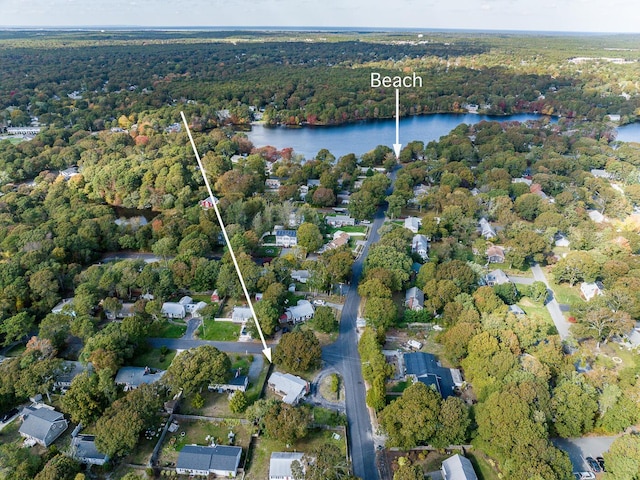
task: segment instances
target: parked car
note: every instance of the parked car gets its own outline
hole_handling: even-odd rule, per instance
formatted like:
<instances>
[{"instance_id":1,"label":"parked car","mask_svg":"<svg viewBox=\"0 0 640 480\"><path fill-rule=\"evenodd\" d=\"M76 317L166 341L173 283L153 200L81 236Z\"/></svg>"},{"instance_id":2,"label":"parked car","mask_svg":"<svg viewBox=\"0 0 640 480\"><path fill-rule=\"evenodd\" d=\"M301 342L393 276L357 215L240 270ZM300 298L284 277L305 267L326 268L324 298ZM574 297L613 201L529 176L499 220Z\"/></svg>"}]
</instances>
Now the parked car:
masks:
<instances>
[{"instance_id":1,"label":"parked car","mask_svg":"<svg viewBox=\"0 0 640 480\"><path fill-rule=\"evenodd\" d=\"M321 299L315 299L317 300L313 300L313 304L317 306L322 306L326 305L326 301Z\"/></svg>"},{"instance_id":2,"label":"parked car","mask_svg":"<svg viewBox=\"0 0 640 480\"><path fill-rule=\"evenodd\" d=\"M600 466L603 472L605 472L606 471L605 466L605 462L603 457L599 456L600 457L596 457L596 460Z\"/></svg>"},{"instance_id":3,"label":"parked car","mask_svg":"<svg viewBox=\"0 0 640 480\"><path fill-rule=\"evenodd\" d=\"M602 471L602 470L598 462L592 457L586 457L585 459L587 463L591 469L594 473L598 473Z\"/></svg>"},{"instance_id":4,"label":"parked car","mask_svg":"<svg viewBox=\"0 0 640 480\"><path fill-rule=\"evenodd\" d=\"M19 412L17 408L14 408L9 411L5 413L0 417L0 421L4 423L14 416L18 414Z\"/></svg>"},{"instance_id":5,"label":"parked car","mask_svg":"<svg viewBox=\"0 0 640 480\"><path fill-rule=\"evenodd\" d=\"M574 477L575 475L576 480L592 480L596 478L594 474L595 473L584 471L582 472L574 472Z\"/></svg>"}]
</instances>

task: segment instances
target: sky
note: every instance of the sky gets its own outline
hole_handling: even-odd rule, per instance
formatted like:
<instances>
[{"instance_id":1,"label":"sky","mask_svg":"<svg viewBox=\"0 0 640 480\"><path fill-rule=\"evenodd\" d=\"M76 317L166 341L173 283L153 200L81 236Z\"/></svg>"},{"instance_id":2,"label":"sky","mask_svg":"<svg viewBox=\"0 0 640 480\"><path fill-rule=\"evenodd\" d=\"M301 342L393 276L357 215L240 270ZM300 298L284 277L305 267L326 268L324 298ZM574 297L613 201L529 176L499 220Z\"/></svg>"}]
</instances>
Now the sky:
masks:
<instances>
[{"instance_id":1,"label":"sky","mask_svg":"<svg viewBox=\"0 0 640 480\"><path fill-rule=\"evenodd\" d=\"M433 29L512 30L578 32L621 32L640 33L640 3L636 0L0 0L0 27L51 26L56 27L114 26L177 27L195 26L210 27L243 26L296 27L357 27Z\"/></svg>"}]
</instances>

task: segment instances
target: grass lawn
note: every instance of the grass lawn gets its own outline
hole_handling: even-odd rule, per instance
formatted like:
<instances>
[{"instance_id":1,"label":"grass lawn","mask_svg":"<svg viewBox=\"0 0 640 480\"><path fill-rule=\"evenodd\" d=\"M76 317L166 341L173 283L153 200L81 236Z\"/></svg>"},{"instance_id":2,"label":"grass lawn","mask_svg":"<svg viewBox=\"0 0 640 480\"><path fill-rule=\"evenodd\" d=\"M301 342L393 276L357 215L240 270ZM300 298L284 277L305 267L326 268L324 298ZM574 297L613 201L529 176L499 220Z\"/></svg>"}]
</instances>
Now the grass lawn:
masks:
<instances>
[{"instance_id":1,"label":"grass lawn","mask_svg":"<svg viewBox=\"0 0 640 480\"><path fill-rule=\"evenodd\" d=\"M148 351L137 355L131 360L131 365L136 366L143 367L147 366L153 368L164 370L168 368L176 354L176 350L168 350L166 354L162 354L159 348L154 348Z\"/></svg>"},{"instance_id":2,"label":"grass lawn","mask_svg":"<svg viewBox=\"0 0 640 480\"><path fill-rule=\"evenodd\" d=\"M467 452L467 456L471 462L477 475L479 480L497 480L500 478L494 467L492 467L491 463L492 461L483 453L479 451L472 452Z\"/></svg>"},{"instance_id":3,"label":"grass lawn","mask_svg":"<svg viewBox=\"0 0 640 480\"><path fill-rule=\"evenodd\" d=\"M249 381L250 381L249 386L246 392L247 397L249 404L250 404L257 400L262 390L263 386L266 381L270 368L271 364L264 360L262 369L257 379L250 378Z\"/></svg>"},{"instance_id":4,"label":"grass lawn","mask_svg":"<svg viewBox=\"0 0 640 480\"><path fill-rule=\"evenodd\" d=\"M207 437L211 437L215 438L216 444L224 445L228 445L228 435L231 430L235 435L234 445L241 446L245 455L249 444L251 434L247 426L242 425L236 420L227 420L220 422L201 420L190 421L186 420L177 420L179 427L176 432L167 434L160 456L160 465L165 465L169 463L176 463L179 452L184 446L189 444L206 445L210 443Z\"/></svg>"},{"instance_id":5,"label":"grass lawn","mask_svg":"<svg viewBox=\"0 0 640 480\"><path fill-rule=\"evenodd\" d=\"M504 271L507 275L511 275L523 277L529 277L533 278L533 274L529 266L530 265L526 265L521 269L515 268L511 268L510 263L491 263L489 266L489 271L493 270L500 269Z\"/></svg>"},{"instance_id":6,"label":"grass lawn","mask_svg":"<svg viewBox=\"0 0 640 480\"><path fill-rule=\"evenodd\" d=\"M156 325L152 326L149 336L153 337L168 338L180 338L185 334L186 330L186 325L178 325L171 323L170 324L167 320L163 320Z\"/></svg>"},{"instance_id":7,"label":"grass lawn","mask_svg":"<svg viewBox=\"0 0 640 480\"><path fill-rule=\"evenodd\" d=\"M550 288L554 291L555 296L559 303L568 304L579 303L584 302L580 296L579 284L577 284L573 287L570 287L568 283L562 283L558 284L551 280L551 275L548 275L547 278L549 282Z\"/></svg>"},{"instance_id":8,"label":"grass lawn","mask_svg":"<svg viewBox=\"0 0 640 480\"><path fill-rule=\"evenodd\" d=\"M258 248L254 251L254 255L258 257L275 257L279 255L281 250L280 247L270 246L262 246Z\"/></svg>"},{"instance_id":9,"label":"grass lawn","mask_svg":"<svg viewBox=\"0 0 640 480\"><path fill-rule=\"evenodd\" d=\"M308 452L314 447L329 443L337 445L346 456L346 440L344 435L340 433L340 440L335 440L332 436L333 432L324 430L315 430L310 432L305 438L289 446L277 440L269 439L262 437L256 442L256 447L252 452L247 464L245 480L264 480L268 477L270 454L275 451L293 451Z\"/></svg>"},{"instance_id":10,"label":"grass lawn","mask_svg":"<svg viewBox=\"0 0 640 480\"><path fill-rule=\"evenodd\" d=\"M219 341L236 341L239 337L241 326L240 324L224 321L216 321L211 318L204 320L204 333L202 327L199 327L198 334L200 339Z\"/></svg>"},{"instance_id":11,"label":"grass lawn","mask_svg":"<svg viewBox=\"0 0 640 480\"><path fill-rule=\"evenodd\" d=\"M327 232L332 236L336 231L342 231L348 233L353 233L366 234L368 227L364 226L345 226L341 227L332 227L328 228Z\"/></svg>"},{"instance_id":12,"label":"grass lawn","mask_svg":"<svg viewBox=\"0 0 640 480\"><path fill-rule=\"evenodd\" d=\"M268 243L275 244L276 240L276 239L275 235L268 235L263 238L263 243Z\"/></svg>"},{"instance_id":13,"label":"grass lawn","mask_svg":"<svg viewBox=\"0 0 640 480\"><path fill-rule=\"evenodd\" d=\"M202 301L208 304L212 304L215 303L211 301L211 295L203 294L193 294L189 296L191 296L195 303Z\"/></svg>"},{"instance_id":14,"label":"grass lawn","mask_svg":"<svg viewBox=\"0 0 640 480\"><path fill-rule=\"evenodd\" d=\"M242 355L229 355L230 359L232 362L232 370L235 371L240 368L241 375L247 375L249 371L250 366L253 361L253 355L248 356Z\"/></svg>"},{"instance_id":15,"label":"grass lawn","mask_svg":"<svg viewBox=\"0 0 640 480\"><path fill-rule=\"evenodd\" d=\"M517 304L519 306L524 310L527 315L532 316L536 316L542 319L550 326L554 326L553 321L546 307L540 304L533 301L527 297L523 297Z\"/></svg>"}]
</instances>

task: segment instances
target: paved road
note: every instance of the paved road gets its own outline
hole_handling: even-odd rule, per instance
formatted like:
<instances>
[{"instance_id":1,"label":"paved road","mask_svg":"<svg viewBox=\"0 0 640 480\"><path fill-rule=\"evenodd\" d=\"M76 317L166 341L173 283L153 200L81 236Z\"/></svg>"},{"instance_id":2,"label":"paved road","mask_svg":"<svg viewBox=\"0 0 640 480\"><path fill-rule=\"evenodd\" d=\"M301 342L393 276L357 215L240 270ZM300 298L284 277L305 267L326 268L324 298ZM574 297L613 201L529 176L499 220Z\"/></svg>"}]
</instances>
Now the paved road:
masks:
<instances>
[{"instance_id":1,"label":"paved road","mask_svg":"<svg viewBox=\"0 0 640 480\"><path fill-rule=\"evenodd\" d=\"M559 304L555 298L554 294L550 287L542 269L538 263L535 263L531 268L535 280L543 282L547 286L548 296L546 306L555 325L561 339L563 340L569 337L570 335L569 329L571 324L567 321L562 312Z\"/></svg>"},{"instance_id":2,"label":"paved road","mask_svg":"<svg viewBox=\"0 0 640 480\"><path fill-rule=\"evenodd\" d=\"M601 455L607 451L613 442L618 437L614 436L608 436L606 437L591 437L571 438L567 439L561 438L555 438L551 441L559 448L568 453L573 466L574 471L591 471L583 458L590 456L594 458Z\"/></svg>"},{"instance_id":3,"label":"paved road","mask_svg":"<svg viewBox=\"0 0 640 480\"><path fill-rule=\"evenodd\" d=\"M184 350L197 347L201 345L212 345L224 352L245 354L262 354L263 347L261 342L224 342L201 340L182 338L177 339L163 338L149 338L148 342L152 347L156 348L164 346L174 350Z\"/></svg>"},{"instance_id":4,"label":"paved road","mask_svg":"<svg viewBox=\"0 0 640 480\"><path fill-rule=\"evenodd\" d=\"M353 266L351 282L342 311L338 340L331 345L324 347L322 357L327 367L336 369L342 376L345 387L345 400L349 434L348 438L354 474L359 477L366 480L377 480L379 477L375 461L376 457L373 440L373 435L369 413L365 401L365 388L361 371L360 357L357 348L356 320L361 299L357 292L357 288L363 269L364 260L367 256L370 245L379 240L378 230L384 222L384 210L379 209L371 226L371 231L366 244Z\"/></svg>"}]
</instances>

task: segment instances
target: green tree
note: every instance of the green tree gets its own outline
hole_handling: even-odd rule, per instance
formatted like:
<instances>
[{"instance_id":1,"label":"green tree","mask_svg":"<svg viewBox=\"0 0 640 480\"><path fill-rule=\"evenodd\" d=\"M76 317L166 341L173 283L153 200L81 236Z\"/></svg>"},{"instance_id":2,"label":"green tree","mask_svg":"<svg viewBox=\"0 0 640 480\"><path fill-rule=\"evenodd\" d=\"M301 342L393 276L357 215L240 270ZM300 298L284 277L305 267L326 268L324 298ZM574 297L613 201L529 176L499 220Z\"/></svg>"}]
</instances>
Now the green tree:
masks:
<instances>
[{"instance_id":1,"label":"green tree","mask_svg":"<svg viewBox=\"0 0 640 480\"><path fill-rule=\"evenodd\" d=\"M42 470L36 475L34 480L74 480L76 475L80 469L80 464L75 460L63 454L58 454L47 462Z\"/></svg>"},{"instance_id":2,"label":"green tree","mask_svg":"<svg viewBox=\"0 0 640 480\"><path fill-rule=\"evenodd\" d=\"M418 464L412 466L409 461L400 465L398 469L394 473L393 480L424 480L425 475L422 466Z\"/></svg>"},{"instance_id":3,"label":"green tree","mask_svg":"<svg viewBox=\"0 0 640 480\"><path fill-rule=\"evenodd\" d=\"M380 426L388 434L388 445L398 447L405 450L420 445L427 445L435 438L441 404L441 398L439 394L421 382L416 382L407 388L400 398L388 405L379 415Z\"/></svg>"},{"instance_id":4,"label":"green tree","mask_svg":"<svg viewBox=\"0 0 640 480\"><path fill-rule=\"evenodd\" d=\"M565 438L582 436L581 435L589 432L593 429L598 409L598 405L595 389L585 382L580 378L575 378L565 379L554 388L552 400L551 404L554 422L553 425L558 435Z\"/></svg>"},{"instance_id":5,"label":"green tree","mask_svg":"<svg viewBox=\"0 0 640 480\"><path fill-rule=\"evenodd\" d=\"M432 444L437 447L446 447L450 445L457 445L464 444L468 437L468 431L471 424L471 419L469 415L469 409L461 399L453 396L448 396L442 403L438 418L438 430Z\"/></svg>"},{"instance_id":6,"label":"green tree","mask_svg":"<svg viewBox=\"0 0 640 480\"><path fill-rule=\"evenodd\" d=\"M358 480L351 473L351 467L345 456L340 450L338 446L333 443L324 442L312 448L302 459L301 465L296 465L294 472L296 480Z\"/></svg>"},{"instance_id":7,"label":"green tree","mask_svg":"<svg viewBox=\"0 0 640 480\"><path fill-rule=\"evenodd\" d=\"M316 252L323 244L323 238L318 226L312 223L305 222L300 225L297 231L297 243L308 252Z\"/></svg>"},{"instance_id":8,"label":"green tree","mask_svg":"<svg viewBox=\"0 0 640 480\"><path fill-rule=\"evenodd\" d=\"M254 304L254 309L264 335L270 336L274 334L279 323L281 311L273 301L264 298ZM258 334L257 329L253 320L249 321L249 330L254 338L258 338Z\"/></svg>"},{"instance_id":9,"label":"green tree","mask_svg":"<svg viewBox=\"0 0 640 480\"><path fill-rule=\"evenodd\" d=\"M338 322L332 308L327 306L320 306L315 309L313 320L313 324L316 329L324 333L331 333L337 330L338 326Z\"/></svg>"},{"instance_id":10,"label":"green tree","mask_svg":"<svg viewBox=\"0 0 640 480\"><path fill-rule=\"evenodd\" d=\"M69 389L61 399L62 410L70 416L72 421L78 423L85 425L91 425L102 413L107 405L107 398L104 392L100 388L99 379L98 375L84 372L74 378Z\"/></svg>"},{"instance_id":11,"label":"green tree","mask_svg":"<svg viewBox=\"0 0 640 480\"><path fill-rule=\"evenodd\" d=\"M9 442L0 445L0 465L3 469L3 479L10 480L32 480L36 475L42 464L42 460L40 456L30 451L32 449L24 448L17 442Z\"/></svg>"},{"instance_id":12,"label":"green tree","mask_svg":"<svg viewBox=\"0 0 640 480\"><path fill-rule=\"evenodd\" d=\"M246 395L244 392L237 390L232 396L229 401L229 406L230 410L234 413L239 413L244 412L248 405L248 400Z\"/></svg>"},{"instance_id":13,"label":"green tree","mask_svg":"<svg viewBox=\"0 0 640 480\"><path fill-rule=\"evenodd\" d=\"M181 352L176 356L163 377L162 382L174 391L182 390L187 394L194 393L212 384L224 383L230 377L231 362L227 354L210 345L204 345Z\"/></svg>"},{"instance_id":14,"label":"green tree","mask_svg":"<svg viewBox=\"0 0 640 480\"><path fill-rule=\"evenodd\" d=\"M373 297L366 300L364 311L364 316L375 326L386 330L396 323L398 314L396 305L391 298L387 298Z\"/></svg>"},{"instance_id":15,"label":"green tree","mask_svg":"<svg viewBox=\"0 0 640 480\"><path fill-rule=\"evenodd\" d=\"M285 443L294 443L298 440L303 438L307 435L310 419L309 413L307 407L296 407L280 402L275 402L267 411L263 419L264 423L265 433L269 438L276 439Z\"/></svg>"},{"instance_id":16,"label":"green tree","mask_svg":"<svg viewBox=\"0 0 640 480\"><path fill-rule=\"evenodd\" d=\"M26 312L21 312L5 320L0 326L0 333L4 333L5 336L3 345L7 346L27 336L34 326L34 319Z\"/></svg>"},{"instance_id":17,"label":"green tree","mask_svg":"<svg viewBox=\"0 0 640 480\"><path fill-rule=\"evenodd\" d=\"M606 470L604 477L607 480L640 480L640 435L636 434L627 434L617 438L611 445L609 449L603 456L605 460Z\"/></svg>"},{"instance_id":18,"label":"green tree","mask_svg":"<svg viewBox=\"0 0 640 480\"><path fill-rule=\"evenodd\" d=\"M318 340L312 331L308 330L297 330L283 335L275 350L273 358L273 362L277 365L292 373L303 373L319 367L321 358L321 348Z\"/></svg>"}]
</instances>

